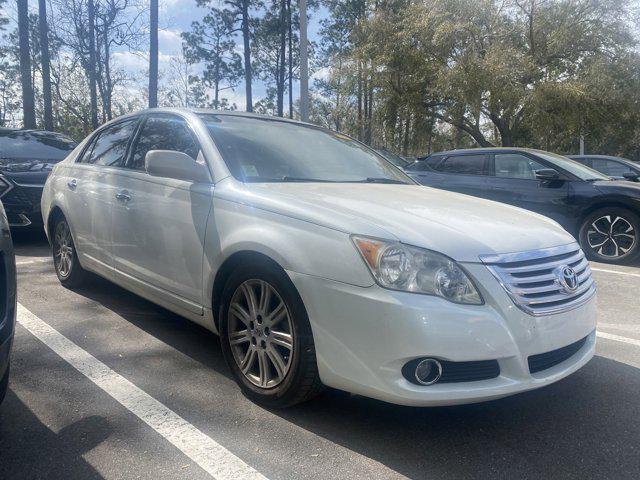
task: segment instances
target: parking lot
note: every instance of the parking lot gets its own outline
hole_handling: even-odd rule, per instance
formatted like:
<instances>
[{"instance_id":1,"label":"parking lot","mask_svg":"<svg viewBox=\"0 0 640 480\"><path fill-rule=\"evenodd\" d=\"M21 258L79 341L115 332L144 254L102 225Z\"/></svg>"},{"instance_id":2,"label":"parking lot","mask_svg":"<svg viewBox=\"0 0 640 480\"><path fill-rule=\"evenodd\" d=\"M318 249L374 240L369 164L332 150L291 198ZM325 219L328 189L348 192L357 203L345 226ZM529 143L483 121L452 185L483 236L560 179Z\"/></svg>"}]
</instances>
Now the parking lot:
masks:
<instances>
[{"instance_id":1,"label":"parking lot","mask_svg":"<svg viewBox=\"0 0 640 480\"><path fill-rule=\"evenodd\" d=\"M638 311L640 268L592 264L599 289L599 331L596 357L581 371L547 388L488 403L467 406L425 409L400 407L331 390L311 402L283 411L267 411L244 398L227 370L215 335L106 281L98 281L76 292L61 288L53 270L46 241L40 236L23 234L15 236L20 304L8 397L0 409L0 478L211 478L395 478L640 478L640 318Z\"/></svg>"}]
</instances>

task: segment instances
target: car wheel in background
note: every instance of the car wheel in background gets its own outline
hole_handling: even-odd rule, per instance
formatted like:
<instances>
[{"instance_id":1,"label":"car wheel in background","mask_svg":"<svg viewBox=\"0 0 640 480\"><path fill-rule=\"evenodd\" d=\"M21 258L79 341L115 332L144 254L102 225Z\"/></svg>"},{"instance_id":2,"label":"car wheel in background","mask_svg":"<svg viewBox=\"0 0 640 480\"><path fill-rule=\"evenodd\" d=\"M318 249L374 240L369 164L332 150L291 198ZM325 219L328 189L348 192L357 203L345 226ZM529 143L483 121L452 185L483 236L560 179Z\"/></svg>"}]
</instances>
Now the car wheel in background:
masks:
<instances>
[{"instance_id":1,"label":"car wheel in background","mask_svg":"<svg viewBox=\"0 0 640 480\"><path fill-rule=\"evenodd\" d=\"M582 248L589 259L602 262L622 264L632 262L640 256L640 218L630 210L616 207L609 207L600 209L590 214L583 222L579 235Z\"/></svg>"},{"instance_id":2,"label":"car wheel in background","mask_svg":"<svg viewBox=\"0 0 640 480\"><path fill-rule=\"evenodd\" d=\"M55 270L59 280L64 287L71 288L77 288L88 280L88 274L80 265L75 247L69 226L65 218L61 215L55 222L52 234L52 251Z\"/></svg>"},{"instance_id":3,"label":"car wheel in background","mask_svg":"<svg viewBox=\"0 0 640 480\"><path fill-rule=\"evenodd\" d=\"M322 391L323 387L318 374L312 332L304 305L296 289L282 269L265 261L260 263L243 264L235 270L227 281L221 299L220 333L223 352L226 360L243 392L252 400L271 408L282 408L308 400Z\"/></svg>"}]
</instances>

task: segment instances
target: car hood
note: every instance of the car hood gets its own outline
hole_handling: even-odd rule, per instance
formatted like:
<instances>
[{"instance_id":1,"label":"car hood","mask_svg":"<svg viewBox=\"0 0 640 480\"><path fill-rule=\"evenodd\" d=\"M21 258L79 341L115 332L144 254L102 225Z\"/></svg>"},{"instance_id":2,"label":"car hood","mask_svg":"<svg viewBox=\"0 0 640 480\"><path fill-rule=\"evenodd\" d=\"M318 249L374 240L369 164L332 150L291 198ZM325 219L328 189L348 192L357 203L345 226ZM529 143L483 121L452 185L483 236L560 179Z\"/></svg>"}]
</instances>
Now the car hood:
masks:
<instances>
[{"instance_id":1,"label":"car hood","mask_svg":"<svg viewBox=\"0 0 640 480\"><path fill-rule=\"evenodd\" d=\"M537 214L515 207L474 197L416 185L301 183L243 184L232 182L216 190L218 196L353 234L365 235L398 240L405 243L441 252L459 261L478 262L480 255L518 252L558 246L574 242L573 237L552 220Z\"/></svg>"},{"instance_id":2,"label":"car hood","mask_svg":"<svg viewBox=\"0 0 640 480\"><path fill-rule=\"evenodd\" d=\"M607 181L599 181L593 182L594 185L601 193L609 195L620 195L629 196L640 200L640 183L633 182L626 180L609 180Z\"/></svg>"}]
</instances>

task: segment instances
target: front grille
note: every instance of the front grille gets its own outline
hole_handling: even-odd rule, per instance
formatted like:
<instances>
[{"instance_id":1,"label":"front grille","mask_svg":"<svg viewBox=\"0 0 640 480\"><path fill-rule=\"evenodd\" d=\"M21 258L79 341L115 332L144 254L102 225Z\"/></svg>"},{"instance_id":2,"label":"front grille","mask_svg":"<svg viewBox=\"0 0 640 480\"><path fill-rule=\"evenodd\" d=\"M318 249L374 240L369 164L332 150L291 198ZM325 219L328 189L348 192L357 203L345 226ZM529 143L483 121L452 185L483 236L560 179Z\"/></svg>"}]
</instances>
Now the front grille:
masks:
<instances>
[{"instance_id":1,"label":"front grille","mask_svg":"<svg viewBox=\"0 0 640 480\"><path fill-rule=\"evenodd\" d=\"M492 379L500 376L500 367L496 360L456 362L451 361L439 360L442 367L442 374L437 383L452 383L469 382ZM415 378L415 368L424 358L418 358L406 363L402 369L403 376L409 381L415 384L419 384Z\"/></svg>"},{"instance_id":2,"label":"front grille","mask_svg":"<svg viewBox=\"0 0 640 480\"><path fill-rule=\"evenodd\" d=\"M531 374L548 369L563 362L571 357L583 347L588 337L585 337L580 340L567 346L548 352L531 356L528 359L529 369Z\"/></svg>"},{"instance_id":3,"label":"front grille","mask_svg":"<svg viewBox=\"0 0 640 480\"><path fill-rule=\"evenodd\" d=\"M544 315L558 313L572 309L586 302L595 292L595 284L591 275L589 264L577 243L569 245L534 251L511 254L482 256L481 260L485 264L507 292L515 305L531 315ZM570 267L577 275L577 287L573 292L563 285L560 273L564 267Z\"/></svg>"},{"instance_id":4,"label":"front grille","mask_svg":"<svg viewBox=\"0 0 640 480\"><path fill-rule=\"evenodd\" d=\"M31 209L35 206L40 204L42 193L42 187L38 186L32 187L31 186L27 187L18 185L14 185L14 187L2 196L2 201L5 206L22 206Z\"/></svg>"}]
</instances>

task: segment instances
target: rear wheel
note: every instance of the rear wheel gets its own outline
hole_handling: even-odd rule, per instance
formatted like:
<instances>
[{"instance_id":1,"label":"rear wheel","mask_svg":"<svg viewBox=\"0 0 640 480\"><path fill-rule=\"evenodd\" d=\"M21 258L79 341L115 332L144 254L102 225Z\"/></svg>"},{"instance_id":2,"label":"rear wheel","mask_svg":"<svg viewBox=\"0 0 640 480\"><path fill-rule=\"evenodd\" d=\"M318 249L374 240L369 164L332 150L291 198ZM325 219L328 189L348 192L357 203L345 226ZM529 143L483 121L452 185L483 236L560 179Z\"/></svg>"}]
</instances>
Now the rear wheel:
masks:
<instances>
[{"instance_id":1,"label":"rear wheel","mask_svg":"<svg viewBox=\"0 0 640 480\"><path fill-rule=\"evenodd\" d=\"M80 264L75 247L69 226L65 218L62 216L56 220L53 230L52 250L55 270L61 284L68 288L77 288L87 281L88 277L87 273Z\"/></svg>"},{"instance_id":2,"label":"rear wheel","mask_svg":"<svg viewBox=\"0 0 640 480\"><path fill-rule=\"evenodd\" d=\"M318 394L323 389L318 374L313 339L306 311L297 291L285 273L278 266L265 263L261 264L241 265L229 278L223 291L220 321L221 342L225 358L242 390L249 398L268 407L279 408L290 406L307 400Z\"/></svg>"},{"instance_id":3,"label":"rear wheel","mask_svg":"<svg viewBox=\"0 0 640 480\"><path fill-rule=\"evenodd\" d=\"M621 264L633 261L640 256L640 218L633 212L623 208L611 207L597 210L588 216L584 221L580 231L580 243L586 255L592 260L609 263Z\"/></svg>"}]
</instances>

